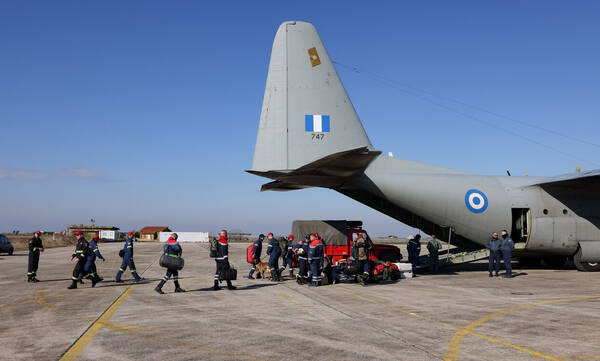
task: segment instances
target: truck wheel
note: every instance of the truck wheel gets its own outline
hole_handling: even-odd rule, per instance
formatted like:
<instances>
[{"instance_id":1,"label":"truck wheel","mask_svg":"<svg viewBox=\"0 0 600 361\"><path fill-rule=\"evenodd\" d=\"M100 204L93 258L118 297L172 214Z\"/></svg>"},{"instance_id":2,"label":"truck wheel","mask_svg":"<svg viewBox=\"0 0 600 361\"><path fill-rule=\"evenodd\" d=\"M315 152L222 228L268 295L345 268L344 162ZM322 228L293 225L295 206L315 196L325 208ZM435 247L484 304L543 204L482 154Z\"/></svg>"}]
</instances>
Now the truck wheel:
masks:
<instances>
[{"instance_id":1,"label":"truck wheel","mask_svg":"<svg viewBox=\"0 0 600 361\"><path fill-rule=\"evenodd\" d=\"M592 262L594 263L586 262L581 262L582 250L579 246L578 250L573 257L573 260L577 270L584 272L596 272L600 271L600 262Z\"/></svg>"},{"instance_id":2,"label":"truck wheel","mask_svg":"<svg viewBox=\"0 0 600 361\"><path fill-rule=\"evenodd\" d=\"M397 256L394 252L385 250L387 251L382 251L379 255L378 259L384 262L395 262L399 261Z\"/></svg>"},{"instance_id":3,"label":"truck wheel","mask_svg":"<svg viewBox=\"0 0 600 361\"><path fill-rule=\"evenodd\" d=\"M566 265L567 257L559 256L548 256L543 258L544 263L548 266L552 268L562 268Z\"/></svg>"}]
</instances>

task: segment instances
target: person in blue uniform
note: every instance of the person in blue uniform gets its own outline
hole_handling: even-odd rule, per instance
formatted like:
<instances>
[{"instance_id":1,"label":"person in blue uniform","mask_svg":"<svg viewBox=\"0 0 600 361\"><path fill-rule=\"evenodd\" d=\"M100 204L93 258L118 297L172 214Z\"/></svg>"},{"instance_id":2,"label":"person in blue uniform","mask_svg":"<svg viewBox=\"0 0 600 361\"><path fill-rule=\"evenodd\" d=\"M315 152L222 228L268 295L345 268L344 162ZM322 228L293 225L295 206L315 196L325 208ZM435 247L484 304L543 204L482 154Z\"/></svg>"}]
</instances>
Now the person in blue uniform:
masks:
<instances>
[{"instance_id":1,"label":"person in blue uniform","mask_svg":"<svg viewBox=\"0 0 600 361\"><path fill-rule=\"evenodd\" d=\"M500 255L501 253L500 249L501 245L501 241L498 237L498 232L493 232L491 237L486 243L486 247L489 251L490 255L489 256L489 277L493 276L492 272L495 271L495 276L499 276L500 260Z\"/></svg>"},{"instance_id":2,"label":"person in blue uniform","mask_svg":"<svg viewBox=\"0 0 600 361\"><path fill-rule=\"evenodd\" d=\"M266 254L269 255L269 267L271 275L271 281L282 281L279 273L278 262L279 258L281 254L281 248L278 240L274 237L272 233L268 233L267 237L269 242L267 247Z\"/></svg>"},{"instance_id":3,"label":"person in blue uniform","mask_svg":"<svg viewBox=\"0 0 600 361\"><path fill-rule=\"evenodd\" d=\"M512 278L512 264L511 266L512 251L514 248L514 243L512 239L508 234L507 230L503 230L501 233L502 240L501 241L500 249L502 253L503 257L503 262L505 266L506 274L502 277L507 278Z\"/></svg>"},{"instance_id":4,"label":"person in blue uniform","mask_svg":"<svg viewBox=\"0 0 600 361\"><path fill-rule=\"evenodd\" d=\"M311 242L309 245L308 256L308 260L310 267L312 278L311 286L320 286L324 252L323 242L322 242L321 238L314 234L310 236Z\"/></svg>"},{"instance_id":5,"label":"person in blue uniform","mask_svg":"<svg viewBox=\"0 0 600 361\"><path fill-rule=\"evenodd\" d=\"M77 262L73 270L72 277L72 284L67 289L76 289L78 281L83 277L84 273L84 268L89 251L88 241L83 237L83 231L78 231L74 233L77 238L77 242L75 251L72 256L70 260L77 259Z\"/></svg>"},{"instance_id":6,"label":"person in blue uniform","mask_svg":"<svg viewBox=\"0 0 600 361\"><path fill-rule=\"evenodd\" d=\"M230 266L228 256L228 245L227 230L221 230L219 238L217 245L217 257L215 258L216 264L216 272L214 276L214 283L213 290L219 290L221 289L219 285L220 279L220 275L222 271L228 269ZM234 290L238 287L233 286L230 280L226 280L227 284L227 288L230 290Z\"/></svg>"},{"instance_id":7,"label":"person in blue uniform","mask_svg":"<svg viewBox=\"0 0 600 361\"><path fill-rule=\"evenodd\" d=\"M173 233L168 239L165 244L163 250L165 255L168 257L180 258L182 253L182 248L177 241L178 237L177 233ZM163 278L155 288L155 291L160 294L164 294L162 288L172 275L175 287L175 293L186 292L180 286L178 278L178 269L167 269L165 276Z\"/></svg>"},{"instance_id":8,"label":"person in blue uniform","mask_svg":"<svg viewBox=\"0 0 600 361\"><path fill-rule=\"evenodd\" d=\"M262 243L265 237L265 235L264 234L260 234L257 240L254 242L253 247L252 253L253 257L253 264L248 277L250 279L254 279L253 275L256 271L257 270L256 266L261 262L260 259L262 251Z\"/></svg>"},{"instance_id":9,"label":"person in blue uniform","mask_svg":"<svg viewBox=\"0 0 600 361\"><path fill-rule=\"evenodd\" d=\"M124 283L121 279L122 274L129 266L130 271L136 282L143 280L138 274L136 270L135 265L133 258L134 252L133 253L134 236L134 232L129 231L127 235L124 245L123 249L124 253L123 260L120 268L115 277L115 282L120 283Z\"/></svg>"},{"instance_id":10,"label":"person in blue uniform","mask_svg":"<svg viewBox=\"0 0 600 361\"><path fill-rule=\"evenodd\" d=\"M89 243L88 252L84 269L85 274L88 279L92 280L92 288L97 283L103 280L97 273L97 269L95 264L96 258L98 258L105 262L105 259L100 252L98 247L99 235L95 234L92 239Z\"/></svg>"},{"instance_id":11,"label":"person in blue uniform","mask_svg":"<svg viewBox=\"0 0 600 361\"><path fill-rule=\"evenodd\" d=\"M298 258L298 263L299 271L297 275L297 280L298 284L303 284L307 282L308 276L308 253L309 247L310 235L306 235L305 239L299 239L298 243L294 247L294 251Z\"/></svg>"},{"instance_id":12,"label":"person in blue uniform","mask_svg":"<svg viewBox=\"0 0 600 361\"><path fill-rule=\"evenodd\" d=\"M39 262L40 252L44 251L42 240L40 236L42 231L35 231L33 238L30 239L28 243L29 254L28 261L28 273L27 271L28 282L33 283L40 281L36 278Z\"/></svg>"}]
</instances>

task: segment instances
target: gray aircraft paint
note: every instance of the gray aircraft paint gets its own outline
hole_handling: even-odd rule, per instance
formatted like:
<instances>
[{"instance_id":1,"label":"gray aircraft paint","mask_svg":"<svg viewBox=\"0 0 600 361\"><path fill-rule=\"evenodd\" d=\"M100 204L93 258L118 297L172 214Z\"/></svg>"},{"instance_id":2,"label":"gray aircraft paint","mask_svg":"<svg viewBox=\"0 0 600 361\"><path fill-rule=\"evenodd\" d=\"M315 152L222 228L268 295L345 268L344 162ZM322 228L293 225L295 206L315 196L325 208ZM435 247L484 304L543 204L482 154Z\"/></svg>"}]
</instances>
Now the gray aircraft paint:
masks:
<instances>
[{"instance_id":1,"label":"gray aircraft paint","mask_svg":"<svg viewBox=\"0 0 600 361\"><path fill-rule=\"evenodd\" d=\"M600 262L600 171L549 178L531 177L498 177L477 175L385 156L374 150L313 24L295 21L283 23L279 28L274 41L251 173L276 180L263 186L263 190L292 190L315 186L333 189L405 223L441 238L447 237L451 226L453 237L465 246L484 245L491 232L506 229L510 232L513 221L512 208L525 208L530 210L528 238L522 248L531 254L568 256L576 253L582 262ZM330 128L328 132L308 131L306 115L329 115ZM591 265L588 270L600 270L600 266Z\"/></svg>"}]
</instances>

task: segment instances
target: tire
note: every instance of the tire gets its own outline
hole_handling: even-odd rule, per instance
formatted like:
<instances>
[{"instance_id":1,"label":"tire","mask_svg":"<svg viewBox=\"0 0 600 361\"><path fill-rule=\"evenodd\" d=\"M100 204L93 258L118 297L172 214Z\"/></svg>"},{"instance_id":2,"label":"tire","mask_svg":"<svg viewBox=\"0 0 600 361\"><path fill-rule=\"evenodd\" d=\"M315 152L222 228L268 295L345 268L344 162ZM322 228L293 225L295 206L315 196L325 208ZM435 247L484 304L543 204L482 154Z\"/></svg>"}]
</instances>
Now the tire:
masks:
<instances>
[{"instance_id":1,"label":"tire","mask_svg":"<svg viewBox=\"0 0 600 361\"><path fill-rule=\"evenodd\" d=\"M582 250L580 246L573 257L573 259L576 269L583 272L596 272L600 271L600 262L593 263L587 262L581 262Z\"/></svg>"},{"instance_id":2,"label":"tire","mask_svg":"<svg viewBox=\"0 0 600 361\"><path fill-rule=\"evenodd\" d=\"M559 256L549 256L543 258L544 263L548 266L552 268L562 268L566 265L567 257Z\"/></svg>"}]
</instances>

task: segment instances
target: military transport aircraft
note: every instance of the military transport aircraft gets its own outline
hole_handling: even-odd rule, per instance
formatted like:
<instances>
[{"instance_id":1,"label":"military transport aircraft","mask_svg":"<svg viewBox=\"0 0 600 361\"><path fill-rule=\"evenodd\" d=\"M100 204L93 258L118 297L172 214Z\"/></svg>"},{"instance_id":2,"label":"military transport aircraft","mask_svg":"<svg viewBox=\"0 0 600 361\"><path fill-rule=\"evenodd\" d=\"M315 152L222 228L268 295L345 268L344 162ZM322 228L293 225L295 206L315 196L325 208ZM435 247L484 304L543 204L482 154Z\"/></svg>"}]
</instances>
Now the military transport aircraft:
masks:
<instances>
[{"instance_id":1,"label":"military transport aircraft","mask_svg":"<svg viewBox=\"0 0 600 361\"><path fill-rule=\"evenodd\" d=\"M516 243L515 257L543 257L548 263L561 264L572 255L576 266L580 271L600 271L600 170L579 173L550 178L476 175L387 156L374 149L339 78L335 68L314 26L307 22L291 21L280 25L273 44L252 168L247 172L274 180L263 185L261 190L289 191L311 187L322 187L332 189L428 234L433 234L466 250L482 248L492 231L507 229Z\"/></svg>"}]
</instances>

